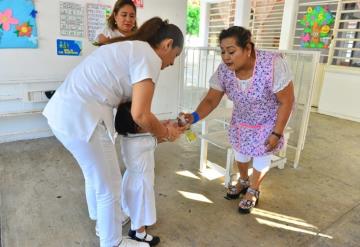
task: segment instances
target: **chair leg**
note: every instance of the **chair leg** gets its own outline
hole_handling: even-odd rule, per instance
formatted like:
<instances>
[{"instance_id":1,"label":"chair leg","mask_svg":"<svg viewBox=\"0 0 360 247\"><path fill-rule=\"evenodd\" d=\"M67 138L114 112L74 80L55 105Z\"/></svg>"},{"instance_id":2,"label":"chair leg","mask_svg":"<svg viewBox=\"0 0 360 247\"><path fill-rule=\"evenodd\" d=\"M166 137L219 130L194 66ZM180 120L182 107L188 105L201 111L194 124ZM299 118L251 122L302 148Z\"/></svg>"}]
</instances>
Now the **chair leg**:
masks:
<instances>
[{"instance_id":1,"label":"chair leg","mask_svg":"<svg viewBox=\"0 0 360 247\"><path fill-rule=\"evenodd\" d=\"M206 140L202 139L201 141L201 145L200 162L200 172L204 172L206 170L207 166L207 158L208 146L208 142Z\"/></svg>"},{"instance_id":2,"label":"chair leg","mask_svg":"<svg viewBox=\"0 0 360 247\"><path fill-rule=\"evenodd\" d=\"M225 187L227 187L231 181L232 168L233 160L234 160L232 148L228 148L230 149L227 149L227 153L226 168L224 178L224 183Z\"/></svg>"},{"instance_id":3,"label":"chair leg","mask_svg":"<svg viewBox=\"0 0 360 247\"><path fill-rule=\"evenodd\" d=\"M284 144L282 148L279 152L279 157L283 158L284 159L285 159L283 162L279 162L278 168L280 169L284 169L285 163L286 163L286 154L287 150L288 140L290 136L290 134L289 133L285 133L284 138Z\"/></svg>"},{"instance_id":4,"label":"chair leg","mask_svg":"<svg viewBox=\"0 0 360 247\"><path fill-rule=\"evenodd\" d=\"M200 172L204 172L206 170L207 166L207 161L208 145L208 141L201 139L201 145L200 162ZM204 135L208 133L208 126L207 121L202 121L201 126L201 134Z\"/></svg>"}]
</instances>

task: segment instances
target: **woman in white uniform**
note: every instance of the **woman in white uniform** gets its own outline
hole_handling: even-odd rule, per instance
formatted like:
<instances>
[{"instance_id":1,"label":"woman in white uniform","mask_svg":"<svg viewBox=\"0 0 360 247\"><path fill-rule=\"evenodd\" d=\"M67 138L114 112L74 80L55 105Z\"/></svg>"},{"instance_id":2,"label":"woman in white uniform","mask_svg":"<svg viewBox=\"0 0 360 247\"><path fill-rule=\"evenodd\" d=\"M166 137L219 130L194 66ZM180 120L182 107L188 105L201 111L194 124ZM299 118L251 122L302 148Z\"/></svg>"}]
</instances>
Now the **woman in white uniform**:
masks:
<instances>
[{"instance_id":1,"label":"woman in white uniform","mask_svg":"<svg viewBox=\"0 0 360 247\"><path fill-rule=\"evenodd\" d=\"M136 7L132 0L118 0L115 4L112 12L110 16L107 21L107 26L100 30L99 31L95 40L96 43L103 44L113 38L119 37L128 36L133 33L137 29L136 18Z\"/></svg>"},{"instance_id":2,"label":"woman in white uniform","mask_svg":"<svg viewBox=\"0 0 360 247\"><path fill-rule=\"evenodd\" d=\"M97 221L101 247L126 246L148 246L148 244L122 238L121 212L120 201L122 179L114 143L115 137L113 109L123 102L132 101L131 113L135 122L145 130L158 138L173 141L185 130L176 126L162 124L151 111L151 104L154 93L155 85L161 70L173 64L175 59L182 51L184 39L181 31L178 27L159 18L155 17L146 22L132 35L111 40L111 44L102 46L97 49L73 69L48 103L43 112L54 134L71 153L77 161L84 175L87 204L90 218Z\"/></svg>"},{"instance_id":3,"label":"woman in white uniform","mask_svg":"<svg viewBox=\"0 0 360 247\"><path fill-rule=\"evenodd\" d=\"M125 213L131 217L131 228L128 236L136 240L149 243L150 246L155 246L160 242L160 238L156 236L152 236L146 232L145 227L156 223L156 213L155 200L154 181L155 177L154 170L155 166L154 153L157 143L162 141L144 130L133 121L131 114L131 101L120 105L118 108L115 120L115 126L117 133L121 135L121 153L126 169L122 183L122 207Z\"/></svg>"},{"instance_id":4,"label":"woman in white uniform","mask_svg":"<svg viewBox=\"0 0 360 247\"><path fill-rule=\"evenodd\" d=\"M107 25L102 29L97 31L97 36L95 40L95 45L99 45L104 44L113 38L129 36L135 31L137 30L136 15L136 7L132 0L118 0L115 4L111 14L107 20ZM129 221L129 217L126 215L122 215L122 225L125 226ZM98 234L98 226L96 226L96 231ZM116 109L114 109L114 114L116 114Z\"/></svg>"}]
</instances>

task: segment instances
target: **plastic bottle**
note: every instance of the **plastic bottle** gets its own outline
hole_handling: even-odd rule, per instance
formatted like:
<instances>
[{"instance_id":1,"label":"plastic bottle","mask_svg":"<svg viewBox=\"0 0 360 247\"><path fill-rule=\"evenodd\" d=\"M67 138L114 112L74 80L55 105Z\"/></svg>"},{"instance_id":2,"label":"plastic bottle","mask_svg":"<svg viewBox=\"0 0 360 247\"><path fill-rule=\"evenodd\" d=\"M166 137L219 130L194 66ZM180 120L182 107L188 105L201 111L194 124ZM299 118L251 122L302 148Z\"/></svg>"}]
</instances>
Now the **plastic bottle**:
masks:
<instances>
[{"instance_id":1,"label":"plastic bottle","mask_svg":"<svg viewBox=\"0 0 360 247\"><path fill-rule=\"evenodd\" d=\"M182 116L178 117L178 123L180 126L184 126L189 125L189 129L186 130L184 134L185 134L185 139L186 139L188 143L192 143L192 142L196 141L197 138L196 133L191 130L190 124L186 122L184 115L180 115Z\"/></svg>"}]
</instances>

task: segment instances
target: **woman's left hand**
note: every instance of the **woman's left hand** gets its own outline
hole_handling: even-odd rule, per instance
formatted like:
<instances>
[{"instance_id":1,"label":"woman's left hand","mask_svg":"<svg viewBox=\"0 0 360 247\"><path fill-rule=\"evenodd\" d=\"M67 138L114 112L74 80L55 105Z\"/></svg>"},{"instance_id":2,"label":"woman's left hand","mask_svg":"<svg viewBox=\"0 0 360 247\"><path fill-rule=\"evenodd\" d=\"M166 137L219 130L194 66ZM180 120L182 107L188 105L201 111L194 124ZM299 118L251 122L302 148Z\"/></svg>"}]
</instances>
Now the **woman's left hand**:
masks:
<instances>
[{"instance_id":1,"label":"woman's left hand","mask_svg":"<svg viewBox=\"0 0 360 247\"><path fill-rule=\"evenodd\" d=\"M275 149L279 141L279 138L277 136L270 134L270 135L266 141L265 144L266 148L266 152L269 152Z\"/></svg>"}]
</instances>

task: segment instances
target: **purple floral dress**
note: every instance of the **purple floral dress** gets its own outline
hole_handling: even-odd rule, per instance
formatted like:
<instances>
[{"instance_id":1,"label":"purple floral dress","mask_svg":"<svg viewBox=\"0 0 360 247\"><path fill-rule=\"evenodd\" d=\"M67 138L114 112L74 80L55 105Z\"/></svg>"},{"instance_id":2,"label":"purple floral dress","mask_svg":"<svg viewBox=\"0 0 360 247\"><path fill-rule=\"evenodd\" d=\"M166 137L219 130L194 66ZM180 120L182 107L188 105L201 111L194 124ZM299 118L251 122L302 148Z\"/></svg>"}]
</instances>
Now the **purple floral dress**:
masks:
<instances>
[{"instance_id":1,"label":"purple floral dress","mask_svg":"<svg viewBox=\"0 0 360 247\"><path fill-rule=\"evenodd\" d=\"M264 156L277 151L283 146L283 138L280 139L276 148L270 152L266 152L266 147L265 143L274 128L277 117L277 112L279 105L276 96L272 91L273 83L273 64L274 58L279 55L266 51L260 51L256 50L256 62L253 75L252 80L248 88L244 92L241 88L237 80L235 73L228 68L225 64L220 64L218 70L218 78L221 85L229 99L233 101L234 106L229 131L229 140L234 150L239 153L253 157Z\"/></svg>"}]
</instances>

